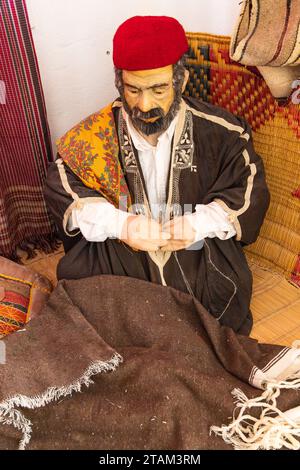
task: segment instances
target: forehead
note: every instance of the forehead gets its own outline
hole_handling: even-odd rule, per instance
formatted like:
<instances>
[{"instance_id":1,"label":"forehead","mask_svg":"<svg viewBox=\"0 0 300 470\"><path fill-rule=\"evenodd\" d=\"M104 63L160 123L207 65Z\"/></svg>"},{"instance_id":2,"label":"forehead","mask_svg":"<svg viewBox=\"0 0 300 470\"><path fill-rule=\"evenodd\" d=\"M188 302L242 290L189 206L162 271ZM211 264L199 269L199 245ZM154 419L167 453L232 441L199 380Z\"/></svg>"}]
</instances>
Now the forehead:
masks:
<instances>
[{"instance_id":1,"label":"forehead","mask_svg":"<svg viewBox=\"0 0 300 470\"><path fill-rule=\"evenodd\" d=\"M138 87L147 87L162 83L170 83L172 79L173 75L173 65L168 65L168 66L160 68L146 70L136 71L128 71L124 70L122 71L123 81L128 84Z\"/></svg>"}]
</instances>

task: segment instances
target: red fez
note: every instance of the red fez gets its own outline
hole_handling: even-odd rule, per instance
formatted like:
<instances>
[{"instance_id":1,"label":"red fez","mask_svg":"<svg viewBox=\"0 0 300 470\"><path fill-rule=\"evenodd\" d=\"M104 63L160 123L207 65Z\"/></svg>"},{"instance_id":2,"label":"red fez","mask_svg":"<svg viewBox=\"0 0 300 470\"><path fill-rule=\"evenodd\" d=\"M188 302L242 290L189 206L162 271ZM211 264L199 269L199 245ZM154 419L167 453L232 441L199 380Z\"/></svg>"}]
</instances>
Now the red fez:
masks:
<instances>
[{"instance_id":1,"label":"red fez","mask_svg":"<svg viewBox=\"0 0 300 470\"><path fill-rule=\"evenodd\" d=\"M184 30L182 26L176 19L165 16L135 16L127 20L119 26L114 36L113 43L113 58L114 64L117 68L127 70L142 70L159 68L176 63L180 58L188 49L188 44Z\"/></svg>"}]
</instances>

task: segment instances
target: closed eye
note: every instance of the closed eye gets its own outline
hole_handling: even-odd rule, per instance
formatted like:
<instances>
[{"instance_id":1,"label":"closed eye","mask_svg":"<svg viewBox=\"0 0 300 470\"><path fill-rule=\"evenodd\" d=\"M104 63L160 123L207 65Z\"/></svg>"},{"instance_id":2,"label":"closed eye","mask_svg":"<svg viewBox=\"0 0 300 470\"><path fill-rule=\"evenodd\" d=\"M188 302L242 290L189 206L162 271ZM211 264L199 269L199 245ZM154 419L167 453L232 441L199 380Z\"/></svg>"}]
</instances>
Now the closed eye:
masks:
<instances>
[{"instance_id":1,"label":"closed eye","mask_svg":"<svg viewBox=\"0 0 300 470\"><path fill-rule=\"evenodd\" d=\"M140 89L132 87L129 85L125 85L128 91L132 94L136 94L140 91L138 90Z\"/></svg>"},{"instance_id":2,"label":"closed eye","mask_svg":"<svg viewBox=\"0 0 300 470\"><path fill-rule=\"evenodd\" d=\"M155 88L157 87L152 88L153 92L158 95L160 95L166 92L169 87L167 86L162 86L164 87L159 87Z\"/></svg>"}]
</instances>

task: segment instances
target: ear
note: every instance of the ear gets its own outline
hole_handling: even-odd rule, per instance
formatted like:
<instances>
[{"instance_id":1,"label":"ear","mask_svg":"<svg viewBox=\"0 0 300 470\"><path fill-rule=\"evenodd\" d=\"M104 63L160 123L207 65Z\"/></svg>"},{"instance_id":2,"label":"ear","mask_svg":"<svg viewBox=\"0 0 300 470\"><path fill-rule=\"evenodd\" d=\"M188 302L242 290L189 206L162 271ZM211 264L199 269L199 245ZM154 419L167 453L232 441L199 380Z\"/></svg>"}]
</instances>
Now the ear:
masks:
<instances>
[{"instance_id":1,"label":"ear","mask_svg":"<svg viewBox=\"0 0 300 470\"><path fill-rule=\"evenodd\" d=\"M182 87L182 93L184 92L187 82L189 78L189 72L186 68L185 72L184 81Z\"/></svg>"}]
</instances>

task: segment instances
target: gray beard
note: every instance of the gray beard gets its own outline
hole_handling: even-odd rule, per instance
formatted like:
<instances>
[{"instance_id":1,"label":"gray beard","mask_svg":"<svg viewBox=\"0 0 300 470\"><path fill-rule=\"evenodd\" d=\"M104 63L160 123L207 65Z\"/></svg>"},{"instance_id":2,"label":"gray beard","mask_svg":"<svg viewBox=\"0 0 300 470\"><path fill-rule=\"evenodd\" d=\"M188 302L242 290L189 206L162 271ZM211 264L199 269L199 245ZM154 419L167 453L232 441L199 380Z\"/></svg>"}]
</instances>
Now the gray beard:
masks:
<instances>
[{"instance_id":1,"label":"gray beard","mask_svg":"<svg viewBox=\"0 0 300 470\"><path fill-rule=\"evenodd\" d=\"M174 99L168 112L165 114L162 108L154 108L147 112L142 112L136 107L131 109L128 104L125 98L123 90L119 89L121 99L125 110L129 116L134 127L144 135L149 136L157 133L161 133L165 131L169 126L177 114L179 110L182 97L181 88L175 90L175 94ZM148 123L142 120L144 119L148 119L159 116L159 117L156 121Z\"/></svg>"}]
</instances>

